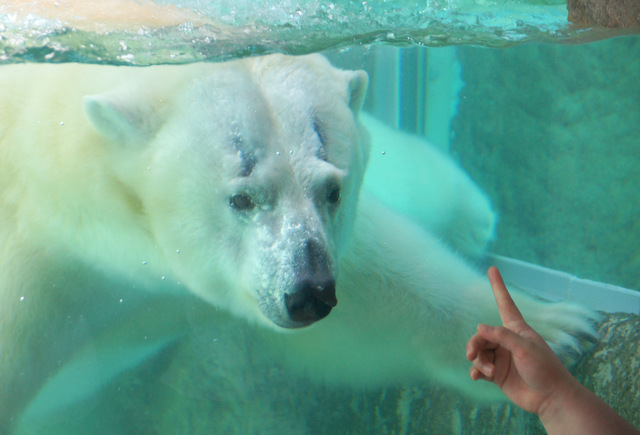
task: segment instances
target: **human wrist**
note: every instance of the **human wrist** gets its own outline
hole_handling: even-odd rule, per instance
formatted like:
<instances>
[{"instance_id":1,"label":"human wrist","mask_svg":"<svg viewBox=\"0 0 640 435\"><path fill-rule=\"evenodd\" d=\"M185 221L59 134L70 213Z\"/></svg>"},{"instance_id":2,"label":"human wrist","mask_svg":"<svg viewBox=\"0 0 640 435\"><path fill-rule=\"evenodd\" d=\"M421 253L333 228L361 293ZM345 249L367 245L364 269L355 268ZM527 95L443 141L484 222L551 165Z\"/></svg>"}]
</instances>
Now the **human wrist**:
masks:
<instances>
[{"instance_id":1,"label":"human wrist","mask_svg":"<svg viewBox=\"0 0 640 435\"><path fill-rule=\"evenodd\" d=\"M563 421L567 415L567 410L573 407L576 401L580 398L582 391L585 387L580 384L574 377L570 376L562 380L549 396L541 403L536 413L544 427L550 432L550 428L557 422Z\"/></svg>"}]
</instances>

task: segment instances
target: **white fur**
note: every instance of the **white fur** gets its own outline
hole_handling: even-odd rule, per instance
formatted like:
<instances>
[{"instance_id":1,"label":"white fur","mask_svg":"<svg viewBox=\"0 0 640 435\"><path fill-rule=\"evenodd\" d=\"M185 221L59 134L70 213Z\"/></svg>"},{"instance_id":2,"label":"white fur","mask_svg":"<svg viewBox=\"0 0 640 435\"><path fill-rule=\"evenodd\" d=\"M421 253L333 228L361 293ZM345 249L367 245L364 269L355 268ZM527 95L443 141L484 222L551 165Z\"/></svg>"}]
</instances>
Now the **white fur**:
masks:
<instances>
[{"instance_id":1,"label":"white fur","mask_svg":"<svg viewBox=\"0 0 640 435\"><path fill-rule=\"evenodd\" d=\"M450 157L423 138L393 129L370 115L363 113L359 119L371 134L371 156L364 183L366 189L388 206L411 218L441 238L455 250L470 257L478 257L482 255L493 238L496 216L487 197L470 178Z\"/></svg>"},{"instance_id":2,"label":"white fur","mask_svg":"<svg viewBox=\"0 0 640 435\"><path fill-rule=\"evenodd\" d=\"M113 364L93 381L85 381L73 400L92 394L113 377L188 333L188 322L175 303L195 295L221 310L217 315L232 327L239 321L257 324L249 329L295 370L311 373L313 378L365 386L430 378L476 396L488 395L468 380L463 346L478 322L499 322L488 282L429 232L365 194L358 200L368 153L367 138L356 122L366 87L365 73L335 70L320 55L296 58L276 55L221 64L135 68L71 65L17 65L0 67L0 301L0 429L14 426L22 412L25 419L58 411L45 404L71 405L65 401L74 369L87 374L91 357ZM277 325L293 326L283 310L282 297L296 279L296 251L303 240L314 240L326 253L327 270L336 275L338 304L328 317L307 328L290 332ZM544 304L522 296L519 301L526 318L555 346L579 350L578 334L590 331L586 313L571 306ZM249 212L239 212L230 208L230 196L244 191L255 204ZM244 161L239 150L256 155L251 176L239 176ZM437 168L445 179L460 177L460 169L447 165ZM336 185L342 189L337 205L327 203L327 192ZM480 195L480 217L492 218ZM433 161L418 161L429 171Z\"/></svg>"}]
</instances>

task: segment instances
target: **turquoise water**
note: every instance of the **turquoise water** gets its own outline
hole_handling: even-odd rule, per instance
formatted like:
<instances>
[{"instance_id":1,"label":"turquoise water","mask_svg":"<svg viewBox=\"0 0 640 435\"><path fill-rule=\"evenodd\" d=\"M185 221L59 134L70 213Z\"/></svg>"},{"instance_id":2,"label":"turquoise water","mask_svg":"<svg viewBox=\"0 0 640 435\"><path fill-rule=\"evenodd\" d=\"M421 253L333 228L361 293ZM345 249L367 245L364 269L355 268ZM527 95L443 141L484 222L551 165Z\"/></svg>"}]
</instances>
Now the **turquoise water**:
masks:
<instances>
[{"instance_id":1,"label":"turquoise water","mask_svg":"<svg viewBox=\"0 0 640 435\"><path fill-rule=\"evenodd\" d=\"M463 67L462 77L466 83L452 128L456 135L451 147L476 180L488 190L501 216L497 238L492 250L513 257L572 273L582 277L638 290L640 286L640 257L636 242L640 235L639 171L640 151L640 87L638 83L640 40L636 38L624 38L587 45L569 46L528 45L508 50L479 51L466 47L458 51Z\"/></svg>"},{"instance_id":2,"label":"turquoise water","mask_svg":"<svg viewBox=\"0 0 640 435\"><path fill-rule=\"evenodd\" d=\"M640 290L640 255L637 250L637 241L640 236L640 180L638 169L640 158L640 85L638 81L640 38L626 37L579 45L556 45L535 43L502 49L488 49L469 47L425 49L421 48L396 49L387 47L356 49L331 55L334 62L353 67L364 66L373 78L366 108L387 123L406 131L421 134L451 154L489 195L499 215L496 237L488 249L492 252L574 274L580 277Z\"/></svg>"},{"instance_id":3,"label":"turquoise water","mask_svg":"<svg viewBox=\"0 0 640 435\"><path fill-rule=\"evenodd\" d=\"M617 38L584 45L562 45L603 36L600 31L573 29L567 22L563 2L481 1L401 2L253 2L250 6L231 1L193 1L179 3L217 21L200 27L187 22L160 28L98 30L37 15L21 16L0 11L0 62L78 62L137 65L223 60L275 51L295 54L322 51L338 66L366 69L372 79L365 109L389 126L423 136L453 157L489 195L499 218L491 252L566 271L582 277L640 290L638 240L640 236L640 179L638 172L640 155L640 37ZM201 319L213 312L190 299L175 308L187 312L194 332L186 342L163 346L157 357L109 382L103 395L85 398L70 411L55 412L36 433L375 433L541 433L535 419L508 405L476 405L440 387L427 384L391 387L364 392L305 383L288 375L279 364L260 359L262 345L248 325L229 332L222 322L202 325ZM237 342L251 351L223 364L217 357L238 354ZM123 349L133 362L145 357Z\"/></svg>"},{"instance_id":4,"label":"turquoise water","mask_svg":"<svg viewBox=\"0 0 640 435\"><path fill-rule=\"evenodd\" d=\"M568 22L565 2L556 0L542 1L528 0L348 1L281 1L236 2L229 0L177 0L156 2L161 6L177 6L173 11L189 11L189 15L155 25L149 24L152 13L144 10L144 2L138 3L140 25L126 26L121 23L132 21L117 14L123 7L118 0L84 2L75 8L78 14L61 13L74 1L64 0L60 6L45 10L41 7L21 8L11 1L0 6L0 62L17 62L25 60L52 62L74 61L119 64L144 65L163 63L184 63L206 60L219 60L277 51L296 54L375 43L385 43L398 46L444 46L466 44L501 47L532 41L557 43L586 41L626 32L576 28ZM117 16L114 21L104 17Z\"/></svg>"}]
</instances>

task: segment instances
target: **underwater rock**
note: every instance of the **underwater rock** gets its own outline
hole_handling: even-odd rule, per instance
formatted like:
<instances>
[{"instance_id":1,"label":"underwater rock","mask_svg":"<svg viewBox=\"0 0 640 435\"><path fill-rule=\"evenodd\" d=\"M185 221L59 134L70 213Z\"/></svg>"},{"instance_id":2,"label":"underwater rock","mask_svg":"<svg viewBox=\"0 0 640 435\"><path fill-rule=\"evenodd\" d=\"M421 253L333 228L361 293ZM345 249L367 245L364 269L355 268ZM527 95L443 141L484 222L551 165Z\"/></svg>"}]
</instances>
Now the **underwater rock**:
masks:
<instances>
[{"instance_id":1,"label":"underwater rock","mask_svg":"<svg viewBox=\"0 0 640 435\"><path fill-rule=\"evenodd\" d=\"M250 434L293 433L316 435L342 433L518 434L541 435L546 434L537 417L507 402L488 404L475 403L448 389L427 383L362 391L318 385L291 376L288 371L261 358L260 342L248 332L248 326L229 332L215 326L202 330L199 307L191 307L196 333L182 344L173 347L158 361L150 361L143 369L127 373L111 386L107 395L89 400L73 409L73 416L61 415L48 422L48 429L64 433L79 433L81 429L117 414L122 420L120 433L246 433ZM584 356L573 372L581 382L601 397L633 425L640 428L640 413L638 409L640 386L640 315L617 313L605 314L598 328L601 338L590 353ZM238 357L224 363L216 355L222 354ZM252 358L246 358L245 349L252 349ZM142 404L143 412L132 411ZM254 373L241 378L240 373Z\"/></svg>"},{"instance_id":2,"label":"underwater rock","mask_svg":"<svg viewBox=\"0 0 640 435\"><path fill-rule=\"evenodd\" d=\"M635 427L640 428L640 316L635 314L621 313L607 313L599 327L598 332L601 338L590 355L586 355L575 368L574 372L576 376L583 384L606 402Z\"/></svg>"},{"instance_id":3,"label":"underwater rock","mask_svg":"<svg viewBox=\"0 0 640 435\"><path fill-rule=\"evenodd\" d=\"M355 413L347 421L359 420L359 427L387 433L469 433L542 434L546 433L535 415L528 413L509 403L475 404L462 398L454 392L438 387L423 385L403 388L387 388L379 395L363 395L351 402L351 409ZM600 397L635 427L640 429L640 315L624 313L604 313L598 328L600 339L591 352L584 356L572 371L581 382Z\"/></svg>"},{"instance_id":4,"label":"underwater rock","mask_svg":"<svg viewBox=\"0 0 640 435\"><path fill-rule=\"evenodd\" d=\"M568 16L568 20L576 24L583 26L596 26L612 28L640 28L640 3L636 0L567 0L567 7L569 12Z\"/></svg>"}]
</instances>

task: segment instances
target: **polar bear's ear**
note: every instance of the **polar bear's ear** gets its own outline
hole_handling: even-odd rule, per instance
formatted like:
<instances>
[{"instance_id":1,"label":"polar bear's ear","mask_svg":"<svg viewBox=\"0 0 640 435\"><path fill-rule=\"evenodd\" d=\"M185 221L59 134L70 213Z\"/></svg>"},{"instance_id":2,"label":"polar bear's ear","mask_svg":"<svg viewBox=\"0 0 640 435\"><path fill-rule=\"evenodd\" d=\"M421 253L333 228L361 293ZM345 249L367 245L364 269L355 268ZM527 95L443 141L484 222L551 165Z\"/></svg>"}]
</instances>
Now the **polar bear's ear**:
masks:
<instances>
[{"instance_id":1,"label":"polar bear's ear","mask_svg":"<svg viewBox=\"0 0 640 435\"><path fill-rule=\"evenodd\" d=\"M362 108L365 98L368 85L368 76L366 72L361 70L350 72L349 89L350 96L349 105L352 111L357 115Z\"/></svg>"},{"instance_id":2,"label":"polar bear's ear","mask_svg":"<svg viewBox=\"0 0 640 435\"><path fill-rule=\"evenodd\" d=\"M130 106L113 96L107 95L95 95L84 97L84 108L86 116L92 125L100 134L113 141L124 145L138 142L149 136L154 129L152 120L155 118L151 107L144 107L144 104Z\"/></svg>"}]
</instances>

